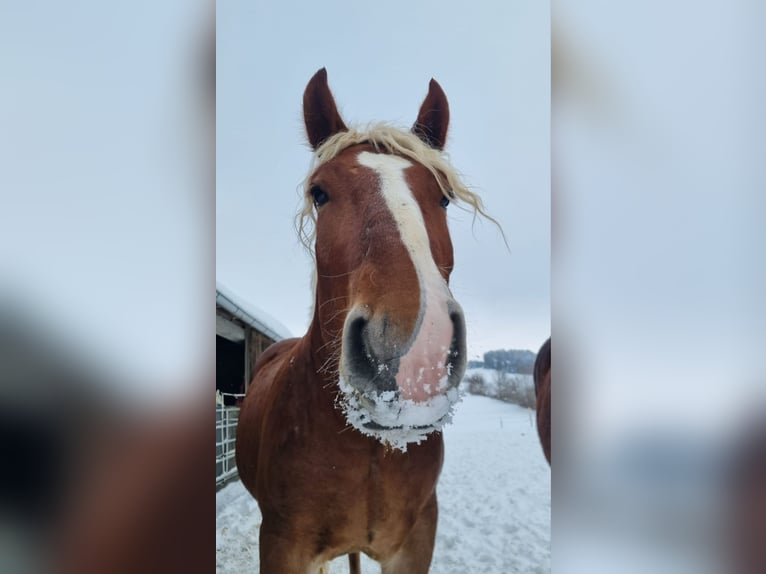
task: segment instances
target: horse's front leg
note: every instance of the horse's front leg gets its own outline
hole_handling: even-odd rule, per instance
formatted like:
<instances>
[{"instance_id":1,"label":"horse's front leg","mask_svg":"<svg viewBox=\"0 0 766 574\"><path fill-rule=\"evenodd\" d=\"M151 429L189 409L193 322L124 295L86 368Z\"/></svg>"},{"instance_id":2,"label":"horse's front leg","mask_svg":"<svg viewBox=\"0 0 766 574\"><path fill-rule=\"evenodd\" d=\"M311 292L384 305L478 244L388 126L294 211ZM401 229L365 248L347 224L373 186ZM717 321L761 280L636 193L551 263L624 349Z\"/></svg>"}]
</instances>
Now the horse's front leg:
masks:
<instances>
[{"instance_id":1,"label":"horse's front leg","mask_svg":"<svg viewBox=\"0 0 766 574\"><path fill-rule=\"evenodd\" d=\"M404 543L397 553L382 564L382 574L427 574L431 563L434 548L438 511L436 495L435 492L427 503Z\"/></svg>"},{"instance_id":2,"label":"horse's front leg","mask_svg":"<svg viewBox=\"0 0 766 574\"><path fill-rule=\"evenodd\" d=\"M297 537L288 535L281 529L276 528L265 517L260 529L259 542L260 564L260 574L317 574L321 565L317 561L311 549L306 546L305 540L301 540Z\"/></svg>"}]
</instances>

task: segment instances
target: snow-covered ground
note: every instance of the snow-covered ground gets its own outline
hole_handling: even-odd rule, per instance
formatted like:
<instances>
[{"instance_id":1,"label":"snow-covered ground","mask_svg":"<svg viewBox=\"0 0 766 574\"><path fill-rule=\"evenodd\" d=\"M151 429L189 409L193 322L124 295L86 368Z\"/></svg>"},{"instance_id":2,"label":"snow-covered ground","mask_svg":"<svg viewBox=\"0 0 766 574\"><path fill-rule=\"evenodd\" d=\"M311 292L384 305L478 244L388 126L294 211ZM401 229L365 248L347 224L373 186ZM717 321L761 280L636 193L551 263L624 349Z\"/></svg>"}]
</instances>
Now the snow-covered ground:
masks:
<instances>
[{"instance_id":1,"label":"snow-covered ground","mask_svg":"<svg viewBox=\"0 0 766 574\"><path fill-rule=\"evenodd\" d=\"M550 571L550 470L544 458L537 436L533 411L485 397L466 395L457 407L454 422L445 428L445 465L438 485L439 515L436 543L431 574L500 573L541 573ZM257 504L238 480L218 492L216 499L216 572L237 574L258 572L258 531L261 520ZM331 562L330 573L348 573L348 560L343 557ZM362 556L362 573L380 573L379 564Z\"/></svg>"},{"instance_id":2,"label":"snow-covered ground","mask_svg":"<svg viewBox=\"0 0 766 574\"><path fill-rule=\"evenodd\" d=\"M484 382L484 395L489 396L493 396L497 394L498 390L498 379L501 375L509 383L515 383L521 388L525 388L534 389L533 375L513 373L500 373L494 369L480 367L466 370L462 383L462 388L466 388L468 379L474 375L480 376Z\"/></svg>"}]
</instances>

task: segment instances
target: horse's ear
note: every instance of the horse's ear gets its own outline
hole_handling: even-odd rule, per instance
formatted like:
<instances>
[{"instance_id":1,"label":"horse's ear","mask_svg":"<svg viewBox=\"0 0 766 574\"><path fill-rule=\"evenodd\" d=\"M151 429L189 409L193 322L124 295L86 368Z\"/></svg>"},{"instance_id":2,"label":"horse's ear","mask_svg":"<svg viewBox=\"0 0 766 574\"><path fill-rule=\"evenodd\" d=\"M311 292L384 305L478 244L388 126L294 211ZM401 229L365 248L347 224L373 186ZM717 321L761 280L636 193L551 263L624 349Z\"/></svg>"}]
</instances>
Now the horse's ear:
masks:
<instances>
[{"instance_id":1,"label":"horse's ear","mask_svg":"<svg viewBox=\"0 0 766 574\"><path fill-rule=\"evenodd\" d=\"M420 108L417 119L412 128L412 132L430 146L439 150L443 149L446 142L449 120L449 105L445 94L440 85L435 80L431 78L428 93Z\"/></svg>"},{"instance_id":2,"label":"horse's ear","mask_svg":"<svg viewBox=\"0 0 766 574\"><path fill-rule=\"evenodd\" d=\"M348 129L340 116L327 82L327 73L325 68L320 68L310 80L304 92L303 99L303 111L306 130L309 142L315 151L323 141L337 133Z\"/></svg>"}]
</instances>

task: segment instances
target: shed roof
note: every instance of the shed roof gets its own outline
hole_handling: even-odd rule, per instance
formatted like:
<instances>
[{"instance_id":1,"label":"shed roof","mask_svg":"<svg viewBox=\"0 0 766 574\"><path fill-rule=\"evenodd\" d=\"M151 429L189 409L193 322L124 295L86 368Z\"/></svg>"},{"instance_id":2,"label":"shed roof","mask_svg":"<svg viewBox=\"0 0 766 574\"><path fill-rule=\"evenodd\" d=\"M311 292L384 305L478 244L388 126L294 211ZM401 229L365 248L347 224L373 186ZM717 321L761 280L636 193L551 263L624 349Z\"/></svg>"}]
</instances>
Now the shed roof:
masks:
<instances>
[{"instance_id":1,"label":"shed roof","mask_svg":"<svg viewBox=\"0 0 766 574\"><path fill-rule=\"evenodd\" d=\"M247 324L275 341L293 337L291 333L285 326L272 316L255 305L243 299L220 282L216 280L216 304Z\"/></svg>"}]
</instances>

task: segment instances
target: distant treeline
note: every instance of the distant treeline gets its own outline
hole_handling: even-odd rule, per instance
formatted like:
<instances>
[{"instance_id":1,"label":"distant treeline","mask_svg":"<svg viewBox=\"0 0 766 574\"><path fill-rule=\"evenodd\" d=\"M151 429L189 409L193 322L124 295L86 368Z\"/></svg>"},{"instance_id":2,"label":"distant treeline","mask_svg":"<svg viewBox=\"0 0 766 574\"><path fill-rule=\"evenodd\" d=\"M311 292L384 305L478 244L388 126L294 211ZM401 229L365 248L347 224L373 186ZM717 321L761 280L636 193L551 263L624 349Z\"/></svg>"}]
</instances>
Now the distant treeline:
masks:
<instances>
[{"instance_id":1,"label":"distant treeline","mask_svg":"<svg viewBox=\"0 0 766 574\"><path fill-rule=\"evenodd\" d=\"M534 352L527 350L520 350L513 349L509 350L494 350L484 353L482 361L473 360L468 362L468 368L486 368L508 373L532 374L536 355Z\"/></svg>"}]
</instances>

